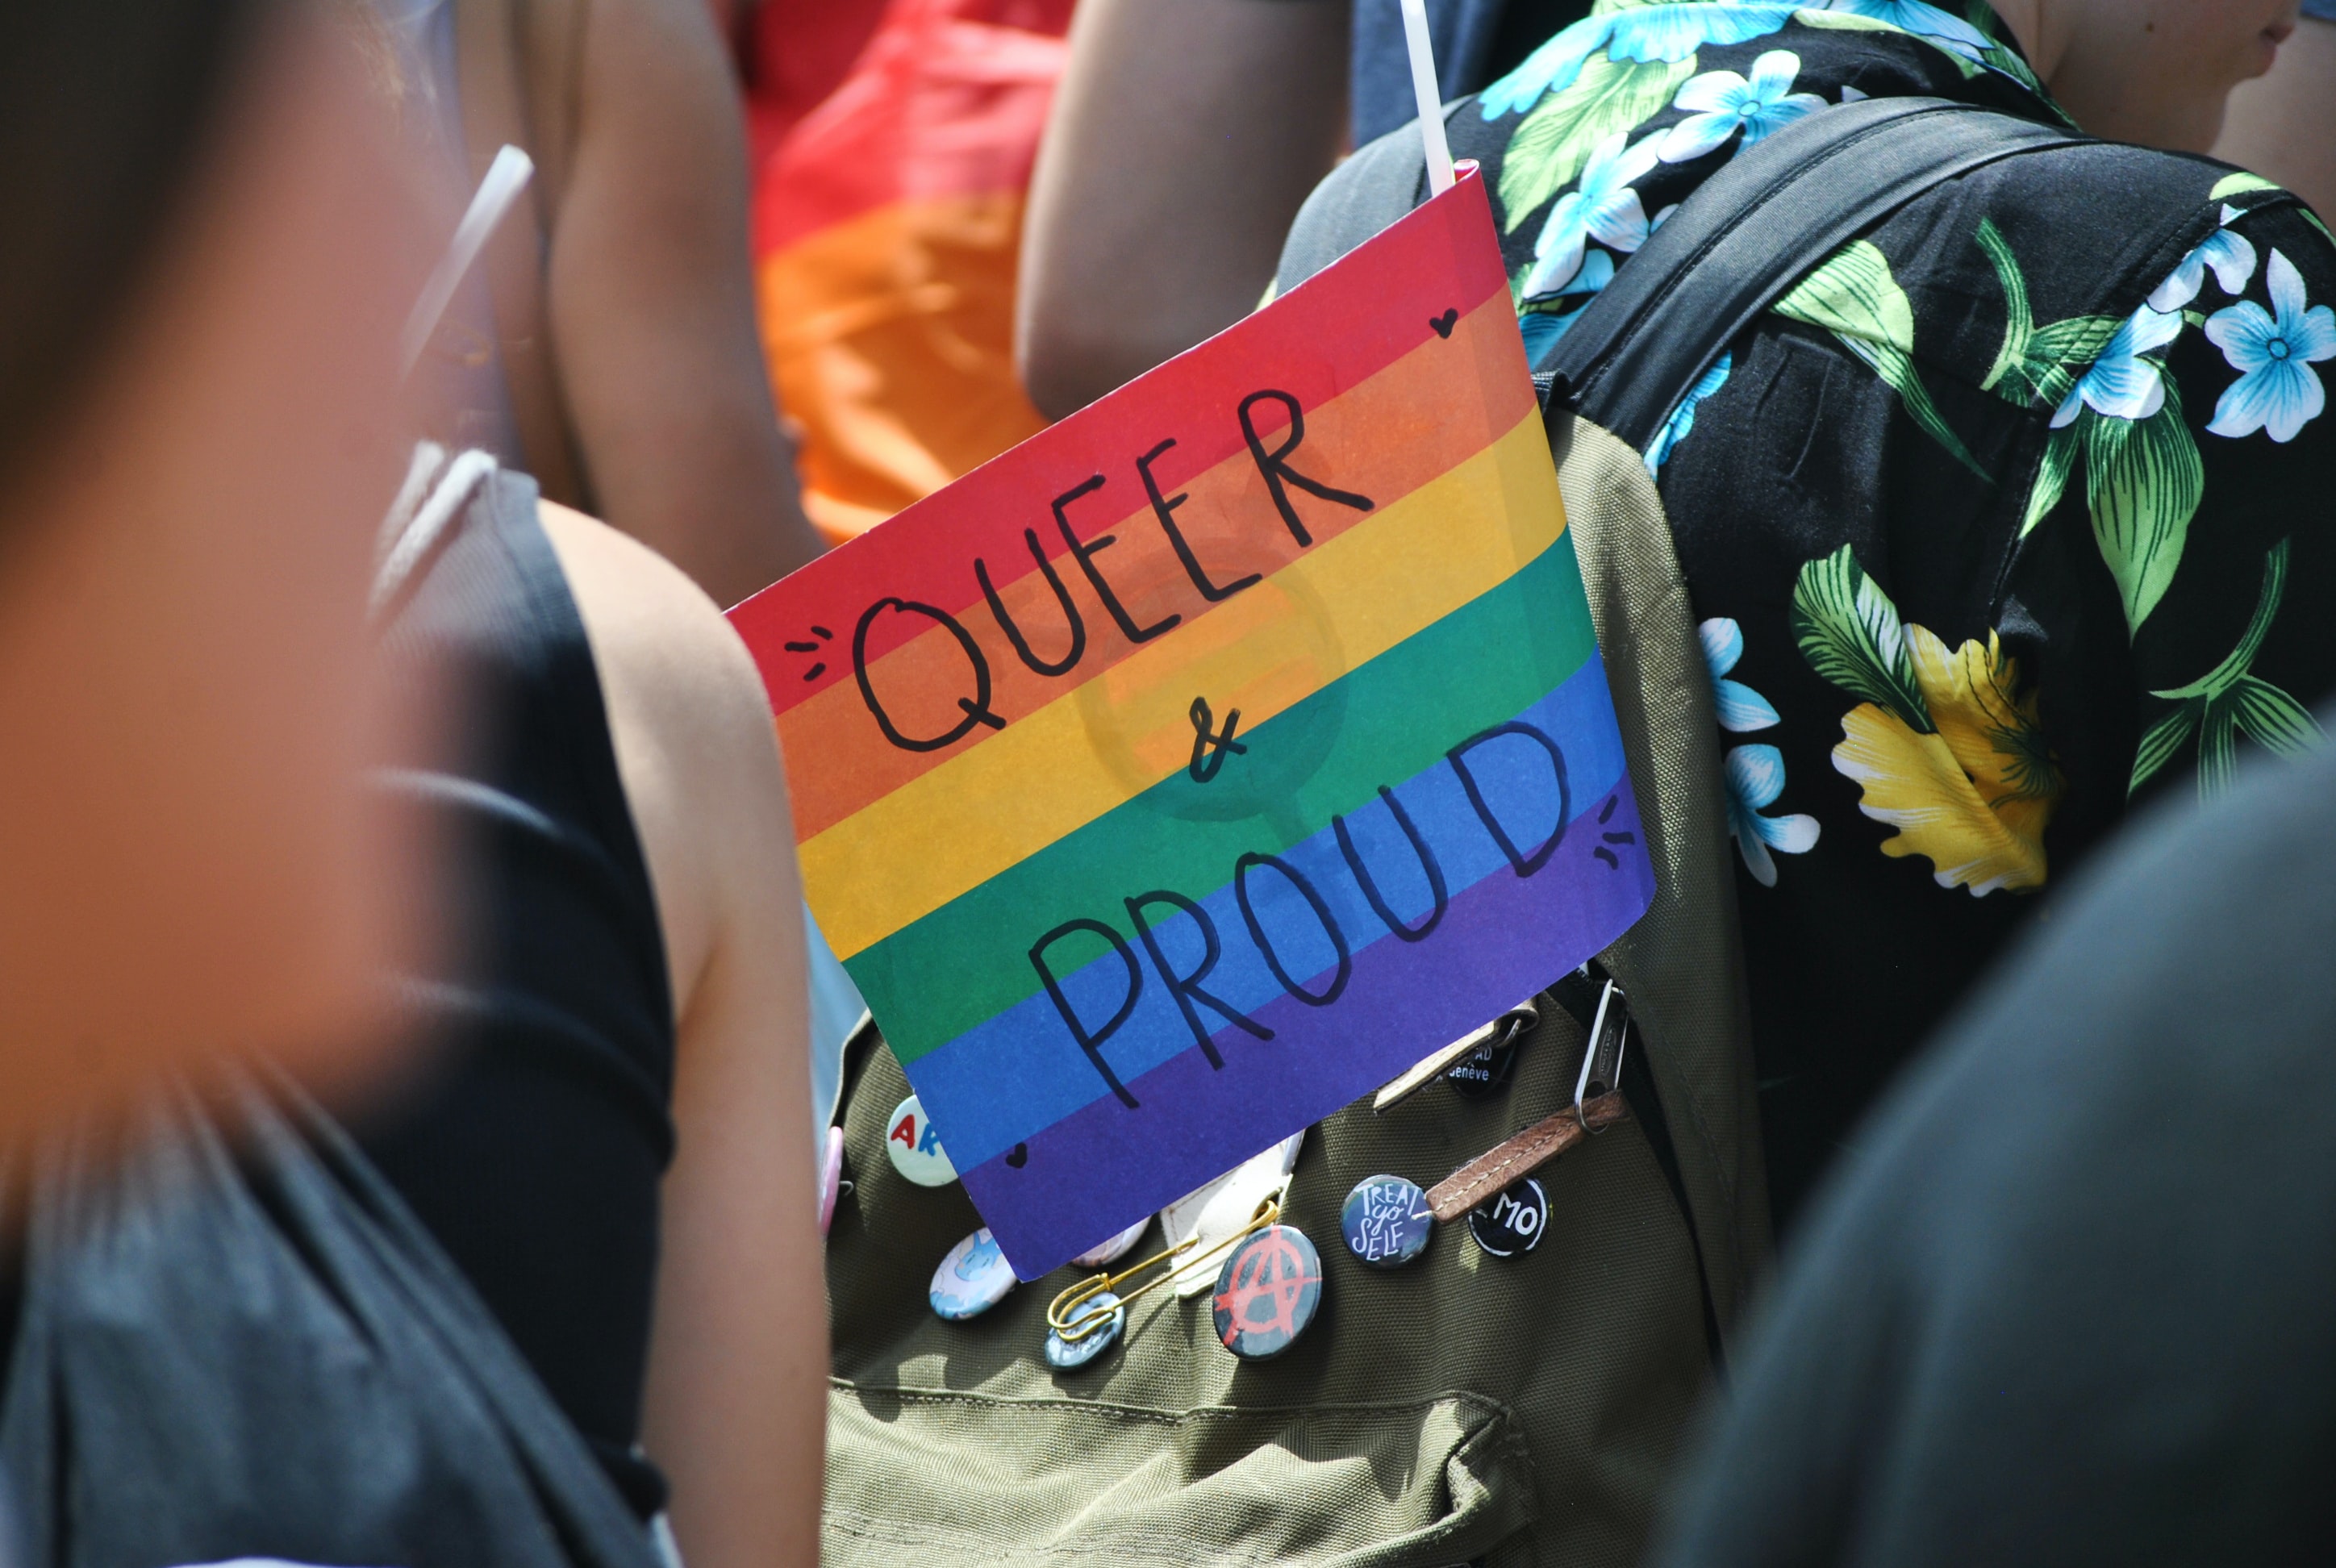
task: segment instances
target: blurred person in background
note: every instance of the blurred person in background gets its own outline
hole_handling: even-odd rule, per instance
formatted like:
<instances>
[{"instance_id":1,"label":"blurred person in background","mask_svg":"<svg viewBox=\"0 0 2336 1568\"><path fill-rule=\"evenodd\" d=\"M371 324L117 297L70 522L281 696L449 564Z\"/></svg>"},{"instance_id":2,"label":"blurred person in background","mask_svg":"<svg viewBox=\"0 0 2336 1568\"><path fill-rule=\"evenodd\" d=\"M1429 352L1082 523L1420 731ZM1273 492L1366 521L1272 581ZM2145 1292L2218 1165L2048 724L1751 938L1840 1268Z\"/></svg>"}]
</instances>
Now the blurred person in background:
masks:
<instances>
[{"instance_id":1,"label":"blurred person in background","mask_svg":"<svg viewBox=\"0 0 2336 1568\"><path fill-rule=\"evenodd\" d=\"M1018 303L1015 350L1024 381L1039 409L1058 419L1227 326L1254 307L1272 278L1283 236L1305 197L1347 147L1359 146L1416 117L1398 0L1085 0L1075 32L1061 106L1048 127L1026 227L1027 283ZM1589 11L1589 0L1430 0L1426 7L1442 96L1453 100L1506 74L1545 40Z\"/></svg>"},{"instance_id":2,"label":"blurred person in background","mask_svg":"<svg viewBox=\"0 0 2336 1568\"><path fill-rule=\"evenodd\" d=\"M671 560L725 607L745 598L817 554L822 545L804 517L757 339L748 256L745 162L738 92L707 0L346 0L375 6L389 33L411 157L431 170L447 229L501 144L519 144L537 164L529 192L433 339L428 362L449 413L437 436L453 448L483 447L537 478L549 498L601 516Z\"/></svg>"},{"instance_id":3,"label":"blurred person in background","mask_svg":"<svg viewBox=\"0 0 2336 1568\"><path fill-rule=\"evenodd\" d=\"M0 200L17 219L0 259L0 726L9 739L0 817L0 1145L223 1055L267 1054L327 1090L366 1077L390 1044L373 979L405 931L426 928L427 860L371 808L363 766L427 735L428 704L401 713L371 663L365 612L373 536L401 463L396 332L428 264L412 243L413 205L386 144L345 107L363 93L349 59L287 6L19 4L0 21Z\"/></svg>"},{"instance_id":4,"label":"blurred person in background","mask_svg":"<svg viewBox=\"0 0 2336 1568\"><path fill-rule=\"evenodd\" d=\"M2336 1515L2336 756L2323 754L2290 769L2259 769L2205 813L2159 812L2088 871L2032 945L1991 982L1884 1105L1813 1213L1742 1352L1701 1460L1688 1474L1663 1563L1701 1568L1835 1564L2299 1563L2326 1562Z\"/></svg>"},{"instance_id":5,"label":"blurred person in background","mask_svg":"<svg viewBox=\"0 0 2336 1568\"><path fill-rule=\"evenodd\" d=\"M754 158L754 248L762 332L777 394L796 434L805 509L829 541L851 538L1036 433L1046 422L1023 392L1011 353L1026 191L1037 147L1065 58L1070 0L759 0L740 15Z\"/></svg>"},{"instance_id":6,"label":"blurred person in background","mask_svg":"<svg viewBox=\"0 0 2336 1568\"><path fill-rule=\"evenodd\" d=\"M465 706L461 745L403 758L384 784L456 851L454 941L398 977L406 1025L433 1048L393 1094L355 1121L365 1150L461 1270L642 1520L666 1514L687 1559L699 1564L793 1560L812 1552L821 1469L824 1347L807 1052L803 915L783 776L761 680L706 591L638 541L551 500L485 447L420 447L394 514L376 602L394 669L443 671ZM604 99L618 124L707 63L657 0L493 10L519 23L522 69L578 49L582 127L594 114L594 55L636 27L667 26L636 78L611 54ZM441 0L390 34L389 106L402 112L409 158L431 155L428 48L459 49L473 72L484 55L469 0ZM480 433L481 389L496 391L492 362L446 356L423 379L423 428ZM645 151L604 141L607 209L594 222L653 227ZM464 309L491 308L496 248L513 232L532 239L522 202L433 334L440 346L465 342ZM570 192L587 190L596 144L588 129L576 139ZM384 12L345 13L366 38ZM702 220L726 204L687 194ZM662 148L709 154L708 138ZM703 332L669 365L716 341ZM664 417L696 420L686 397ZM467 74L464 112L483 100Z\"/></svg>"},{"instance_id":7,"label":"blurred person in background","mask_svg":"<svg viewBox=\"0 0 2336 1568\"><path fill-rule=\"evenodd\" d=\"M2232 95L2223 132L2214 155L2268 177L2299 195L2323 217L2336 210L2336 0L2303 0L2295 34L2281 48L2277 63L2263 80L2242 84Z\"/></svg>"}]
</instances>

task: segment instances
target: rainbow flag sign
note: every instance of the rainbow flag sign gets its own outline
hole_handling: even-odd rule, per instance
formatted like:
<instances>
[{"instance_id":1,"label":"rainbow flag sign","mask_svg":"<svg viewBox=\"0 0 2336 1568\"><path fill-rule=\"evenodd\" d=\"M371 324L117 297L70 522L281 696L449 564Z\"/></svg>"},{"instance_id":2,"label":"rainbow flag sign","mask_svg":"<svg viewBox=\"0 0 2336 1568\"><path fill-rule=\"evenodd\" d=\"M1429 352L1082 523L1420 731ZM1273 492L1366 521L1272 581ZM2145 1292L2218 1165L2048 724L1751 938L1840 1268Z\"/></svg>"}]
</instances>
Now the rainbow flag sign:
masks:
<instances>
[{"instance_id":1,"label":"rainbow flag sign","mask_svg":"<svg viewBox=\"0 0 2336 1568\"><path fill-rule=\"evenodd\" d=\"M1257 314L851 541L733 611L768 685L785 755L808 901L881 1024L968 1190L1019 1275L1032 1279L1387 1080L1600 951L1644 911L1654 888L1607 686L1481 182L1471 176Z\"/></svg>"}]
</instances>

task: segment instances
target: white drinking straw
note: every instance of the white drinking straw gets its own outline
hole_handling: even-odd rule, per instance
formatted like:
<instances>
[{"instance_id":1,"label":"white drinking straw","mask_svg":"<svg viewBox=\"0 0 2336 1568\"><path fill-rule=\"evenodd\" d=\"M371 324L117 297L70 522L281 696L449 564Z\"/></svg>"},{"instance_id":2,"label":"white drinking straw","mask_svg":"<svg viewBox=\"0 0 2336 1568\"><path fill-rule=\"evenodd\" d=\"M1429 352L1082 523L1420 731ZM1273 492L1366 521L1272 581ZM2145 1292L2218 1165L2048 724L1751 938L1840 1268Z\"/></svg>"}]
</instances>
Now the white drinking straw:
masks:
<instances>
[{"instance_id":1,"label":"white drinking straw","mask_svg":"<svg viewBox=\"0 0 2336 1568\"><path fill-rule=\"evenodd\" d=\"M401 336L401 375L410 374L461 283L495 229L527 185L535 169L530 158L518 147L506 144L498 151L409 317Z\"/></svg>"},{"instance_id":2,"label":"white drinking straw","mask_svg":"<svg viewBox=\"0 0 2336 1568\"><path fill-rule=\"evenodd\" d=\"M1401 0L1401 8L1431 193L1437 196L1451 189L1455 181L1454 167L1446 135L1424 0Z\"/></svg>"}]
</instances>

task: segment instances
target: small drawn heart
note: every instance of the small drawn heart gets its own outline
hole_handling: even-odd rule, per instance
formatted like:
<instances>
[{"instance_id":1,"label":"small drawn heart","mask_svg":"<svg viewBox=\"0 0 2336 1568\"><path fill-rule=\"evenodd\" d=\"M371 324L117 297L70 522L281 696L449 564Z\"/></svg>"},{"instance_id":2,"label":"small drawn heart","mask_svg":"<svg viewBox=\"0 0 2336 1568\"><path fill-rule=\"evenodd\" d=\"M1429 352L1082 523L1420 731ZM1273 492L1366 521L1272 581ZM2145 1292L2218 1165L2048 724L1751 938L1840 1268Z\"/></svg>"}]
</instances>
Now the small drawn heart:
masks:
<instances>
[{"instance_id":1,"label":"small drawn heart","mask_svg":"<svg viewBox=\"0 0 2336 1568\"><path fill-rule=\"evenodd\" d=\"M1448 308L1439 317L1430 318L1429 324L1440 338L1448 339L1458 319L1457 308Z\"/></svg>"},{"instance_id":2,"label":"small drawn heart","mask_svg":"<svg viewBox=\"0 0 2336 1568\"><path fill-rule=\"evenodd\" d=\"M1020 1169L1027 1164L1028 1156L1027 1144L1017 1143L1006 1157L1006 1162L1010 1168Z\"/></svg>"}]
</instances>

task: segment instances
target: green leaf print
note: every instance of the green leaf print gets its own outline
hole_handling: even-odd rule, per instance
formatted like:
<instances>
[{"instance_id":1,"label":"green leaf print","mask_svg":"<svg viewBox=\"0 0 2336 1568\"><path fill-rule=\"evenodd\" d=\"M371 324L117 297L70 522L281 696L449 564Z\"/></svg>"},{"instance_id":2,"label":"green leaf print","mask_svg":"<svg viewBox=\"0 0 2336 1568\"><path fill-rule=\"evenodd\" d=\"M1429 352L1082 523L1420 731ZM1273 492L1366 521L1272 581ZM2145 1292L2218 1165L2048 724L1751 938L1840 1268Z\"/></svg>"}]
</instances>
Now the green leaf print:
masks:
<instances>
[{"instance_id":1,"label":"green leaf print","mask_svg":"<svg viewBox=\"0 0 2336 1568\"><path fill-rule=\"evenodd\" d=\"M2122 318L2109 316L2088 316L2067 318L2038 328L2032 340L2031 363L2042 365L2072 365L2088 366L2096 362L2124 322Z\"/></svg>"},{"instance_id":2,"label":"green leaf print","mask_svg":"<svg viewBox=\"0 0 2336 1568\"><path fill-rule=\"evenodd\" d=\"M2059 406L2081 376L2099 357L2124 322L2121 317L2086 315L2039 326L2034 322L2031 302L2024 275L2004 236L1990 219L1981 219L1974 239L1990 261L2004 296L2007 322L2004 338L1982 388L2020 407Z\"/></svg>"},{"instance_id":3,"label":"green leaf print","mask_svg":"<svg viewBox=\"0 0 2336 1568\"><path fill-rule=\"evenodd\" d=\"M1820 677L1862 699L1883 707L1917 734L1933 733L1935 728L1916 677L1899 613L1888 597L1864 573L1846 544L1831 555L1810 562L1802 569L1794 591L1791 624L1800 651Z\"/></svg>"},{"instance_id":4,"label":"green leaf print","mask_svg":"<svg viewBox=\"0 0 2336 1568\"><path fill-rule=\"evenodd\" d=\"M2030 353L2023 372L2030 389L2030 405L2058 406L2098 358L2124 323L2119 318L2103 316L2084 316L2050 323L2038 328L2031 339Z\"/></svg>"},{"instance_id":5,"label":"green leaf print","mask_svg":"<svg viewBox=\"0 0 2336 1568\"><path fill-rule=\"evenodd\" d=\"M1793 19L1798 24L1824 29L1884 33L1904 35L1904 29L1891 22L1853 12L1837 12L1813 7L1796 11Z\"/></svg>"},{"instance_id":6,"label":"green leaf print","mask_svg":"<svg viewBox=\"0 0 2336 1568\"><path fill-rule=\"evenodd\" d=\"M2195 716L2185 707L2178 707L2155 722L2144 735L2138 746L2129 793L2136 791L2165 766L2189 739L2196 722Z\"/></svg>"},{"instance_id":7,"label":"green leaf print","mask_svg":"<svg viewBox=\"0 0 2336 1568\"><path fill-rule=\"evenodd\" d=\"M2170 700L2206 699L2221 696L2235 687L2250 672L2251 667L2277 617L2284 589L2290 554L2290 541L2284 539L2267 554L2257 605L2241 638L2232 653L2205 676L2186 686L2152 692L2153 696Z\"/></svg>"},{"instance_id":8,"label":"green leaf print","mask_svg":"<svg viewBox=\"0 0 2336 1568\"><path fill-rule=\"evenodd\" d=\"M2204 468L2199 451L2184 418L2177 389L2168 385L2166 404L2155 415L2138 422L2106 417L2086 408L2077 423L2083 430L2092 526L2099 550L2118 587L2130 633L2136 635L2170 586L2181 560L2190 524L2204 496Z\"/></svg>"},{"instance_id":9,"label":"green leaf print","mask_svg":"<svg viewBox=\"0 0 2336 1568\"><path fill-rule=\"evenodd\" d=\"M1914 319L1911 302L1894 279L1885 256L1870 242L1860 239L1844 248L1797 286L1774 307L1778 315L1830 331L1897 393L1911 417L1947 452L1982 480L1992 484L1992 475L1972 457L1937 411L1913 362Z\"/></svg>"},{"instance_id":10,"label":"green leaf print","mask_svg":"<svg viewBox=\"0 0 2336 1568\"><path fill-rule=\"evenodd\" d=\"M2235 716L2228 706L2212 704L2204 711L2198 744L2198 783L2201 800L2215 799L2228 790L2235 773Z\"/></svg>"},{"instance_id":11,"label":"green leaf print","mask_svg":"<svg viewBox=\"0 0 2336 1568\"><path fill-rule=\"evenodd\" d=\"M2006 301L2007 321L2005 336L1995 361L1981 388L1992 392L2006 376L2022 369L2029 357L2034 329L2032 309L2025 280L2008 243L1990 219L1981 219L1975 239L1994 268Z\"/></svg>"},{"instance_id":12,"label":"green leaf print","mask_svg":"<svg viewBox=\"0 0 2336 1568\"><path fill-rule=\"evenodd\" d=\"M2149 726L2138 747L2129 791L2136 791L2166 766L2194 735L2198 744L2198 784L2201 799L2211 799L2227 788L2235 765L2235 734L2244 733L2273 754L2292 756L2317 749L2325 743L2324 734L2308 711L2289 694L2252 673L2252 666L2276 619L2282 599L2289 563L2290 541L2283 540L2267 553L2258 602L2235 648L2207 675L2185 686L2150 693L2180 705Z\"/></svg>"},{"instance_id":13,"label":"green leaf print","mask_svg":"<svg viewBox=\"0 0 2336 1568\"><path fill-rule=\"evenodd\" d=\"M1601 50L1585 62L1572 89L1548 95L1521 120L1503 158L1498 190L1508 231L1512 232L1579 176L1594 149L1617 131L1630 130L1669 106L1679 86L1695 73L1695 55L1675 63L1613 61Z\"/></svg>"},{"instance_id":14,"label":"green leaf print","mask_svg":"<svg viewBox=\"0 0 2336 1568\"><path fill-rule=\"evenodd\" d=\"M2042 99L2044 105L2064 124L2074 127L2075 122L2049 93L2040 80L2018 51L2007 46L1995 36L1993 8L1983 0L1979 0L1975 9L1988 13L1987 22L1974 24L1990 38L1986 50L1987 63L2027 88Z\"/></svg>"},{"instance_id":15,"label":"green leaf print","mask_svg":"<svg viewBox=\"0 0 2336 1568\"><path fill-rule=\"evenodd\" d=\"M1927 44L1946 56L1966 78L1976 78L1983 68L1976 62L1917 34L1911 34L1894 24L1853 12L1804 9L1795 13L1794 20L1800 24L1819 29L1885 33L1913 37L1918 42Z\"/></svg>"},{"instance_id":16,"label":"green leaf print","mask_svg":"<svg viewBox=\"0 0 2336 1568\"><path fill-rule=\"evenodd\" d=\"M2325 737L2310 712L2282 689L2250 674L2241 678L2233 690L2237 720L2249 735L2277 755L2300 755L2317 748Z\"/></svg>"},{"instance_id":17,"label":"green leaf print","mask_svg":"<svg viewBox=\"0 0 2336 1568\"><path fill-rule=\"evenodd\" d=\"M2021 525L2020 535L2023 539L2061 502L2079 448L2081 433L2077 423L2050 432Z\"/></svg>"},{"instance_id":18,"label":"green leaf print","mask_svg":"<svg viewBox=\"0 0 2336 1568\"><path fill-rule=\"evenodd\" d=\"M2220 202L2236 195L2259 191L2274 191L2282 189L2272 181L2253 173L2241 170L2226 176L2211 189L2208 199L2210 202Z\"/></svg>"}]
</instances>

